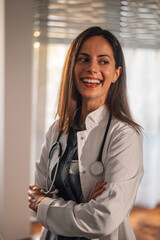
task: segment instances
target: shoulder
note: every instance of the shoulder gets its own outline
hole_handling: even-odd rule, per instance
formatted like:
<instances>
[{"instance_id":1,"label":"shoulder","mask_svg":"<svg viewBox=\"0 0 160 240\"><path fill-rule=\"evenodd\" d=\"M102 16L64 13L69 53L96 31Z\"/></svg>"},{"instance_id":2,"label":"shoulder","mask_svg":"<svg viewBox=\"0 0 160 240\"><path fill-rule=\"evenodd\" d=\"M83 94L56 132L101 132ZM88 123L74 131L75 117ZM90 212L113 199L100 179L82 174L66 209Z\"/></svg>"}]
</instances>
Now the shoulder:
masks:
<instances>
[{"instance_id":1,"label":"shoulder","mask_svg":"<svg viewBox=\"0 0 160 240\"><path fill-rule=\"evenodd\" d=\"M137 132L133 127L128 124L117 119L113 117L112 120L110 128L110 143L112 143L112 145L116 145L117 146L122 145L125 147L129 147L130 149L131 145L134 149L138 148L141 148L142 150L143 137L141 132Z\"/></svg>"},{"instance_id":2,"label":"shoulder","mask_svg":"<svg viewBox=\"0 0 160 240\"><path fill-rule=\"evenodd\" d=\"M58 126L59 120L56 120L49 128L46 134L46 141L48 145L49 146L51 147L53 143L56 143L54 142L58 140L56 139L60 139L62 147L65 148L68 135L68 132L67 134L66 130L59 132L58 130Z\"/></svg>"},{"instance_id":3,"label":"shoulder","mask_svg":"<svg viewBox=\"0 0 160 240\"><path fill-rule=\"evenodd\" d=\"M141 175L143 171L143 153L142 134L137 132L136 130L126 123L123 122L113 118L111 124L110 128L110 132L108 140L107 157L106 165L107 171L107 177L108 181L112 181L114 182L121 181L125 179L130 179L135 176L141 176Z\"/></svg>"},{"instance_id":4,"label":"shoulder","mask_svg":"<svg viewBox=\"0 0 160 240\"><path fill-rule=\"evenodd\" d=\"M46 138L47 140L52 142L54 137L58 135L58 120L54 121L52 125L51 124L46 133Z\"/></svg>"}]
</instances>

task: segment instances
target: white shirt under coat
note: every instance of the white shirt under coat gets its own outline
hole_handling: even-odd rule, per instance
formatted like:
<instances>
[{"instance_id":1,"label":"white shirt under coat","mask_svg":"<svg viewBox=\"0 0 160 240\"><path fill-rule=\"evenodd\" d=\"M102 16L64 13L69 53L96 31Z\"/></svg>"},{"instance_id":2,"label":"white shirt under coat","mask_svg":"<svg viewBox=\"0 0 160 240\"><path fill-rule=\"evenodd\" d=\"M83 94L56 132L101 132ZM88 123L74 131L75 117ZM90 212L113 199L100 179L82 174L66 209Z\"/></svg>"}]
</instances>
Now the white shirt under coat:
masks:
<instances>
[{"instance_id":1,"label":"white shirt under coat","mask_svg":"<svg viewBox=\"0 0 160 240\"><path fill-rule=\"evenodd\" d=\"M73 201L65 201L53 194L53 199L47 197L38 205L37 220L44 226L44 230L41 239L45 240L46 228L58 235L74 237L85 237L90 239L111 240L135 240L134 234L129 222L129 214L135 200L139 184L143 175L142 144L142 136L127 124L120 121L113 117L111 123L105 143L102 156L102 160L105 169L103 175L96 177L91 175L90 170L90 166L92 162L96 161L98 156L109 117L109 113L105 105L90 113L87 117L85 122L86 126L86 130L77 133L79 168L82 191L86 202L79 204ZM45 189L46 183L46 175L48 155L51 146L56 140L58 135L57 128L57 120L50 128L46 135L46 139L42 149L41 156L36 165L36 170L35 181L38 186ZM92 200L91 197L93 190L104 178L107 182L106 189L96 200ZM53 168L57 161L58 154L55 150L50 166L49 175L50 177ZM64 153L67 141L67 134L63 133L60 138L61 145Z\"/></svg>"}]
</instances>

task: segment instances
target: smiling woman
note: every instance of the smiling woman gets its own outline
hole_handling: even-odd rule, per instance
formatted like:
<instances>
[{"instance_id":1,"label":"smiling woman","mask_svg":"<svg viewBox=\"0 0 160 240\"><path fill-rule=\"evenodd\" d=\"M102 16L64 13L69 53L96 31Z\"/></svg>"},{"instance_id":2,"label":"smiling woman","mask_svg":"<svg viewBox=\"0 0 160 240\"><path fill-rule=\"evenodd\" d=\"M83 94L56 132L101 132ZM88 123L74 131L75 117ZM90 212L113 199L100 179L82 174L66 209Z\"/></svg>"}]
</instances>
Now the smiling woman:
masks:
<instances>
[{"instance_id":1,"label":"smiling woman","mask_svg":"<svg viewBox=\"0 0 160 240\"><path fill-rule=\"evenodd\" d=\"M122 50L118 40L109 31L96 27L92 27L81 33L73 42L69 50L64 67L60 92L58 111L59 119L53 123L48 132L42 150L40 159L36 162L36 181L35 185L30 185L28 195L29 207L37 213L37 218L41 224L45 227L41 239L49 240L53 239L60 240L66 240L72 238L73 240L88 239L119 240L136 240L129 221L129 215L135 200L137 190L143 174L142 153L142 138L139 125L133 121L130 112L126 95L126 88L125 65Z\"/></svg>"},{"instance_id":2,"label":"smiling woman","mask_svg":"<svg viewBox=\"0 0 160 240\"><path fill-rule=\"evenodd\" d=\"M112 82L114 84L120 75L121 71L121 66L116 68L115 61L112 48L106 39L100 36L95 36L88 39L83 43L77 58L75 65L75 77L76 87L78 91L81 95L82 103L82 109L86 107L92 111L96 109L105 104L107 97L108 91ZM83 123L85 118L88 113L88 110L86 110L86 114L83 116L82 123Z\"/></svg>"},{"instance_id":3,"label":"smiling woman","mask_svg":"<svg viewBox=\"0 0 160 240\"><path fill-rule=\"evenodd\" d=\"M128 104L128 100L126 94L126 74L125 63L123 54L122 49L119 42L111 32L102 29L98 27L92 27L81 33L73 42L68 52L64 66L62 79L58 109L58 115L62 117L60 117L58 126L60 131L66 128L67 130L71 126L75 129L75 114L77 117L77 110L82 104L82 98L81 93L77 90L79 85L81 81L77 82L77 77L78 71L80 71L87 67L92 68L98 67L98 71L96 74L94 69L94 73L85 74L82 78L86 80L86 76L89 75L93 77L92 75L98 75L98 78L102 83L97 90L101 90L100 86L106 86L106 89L104 91L104 97L102 101L104 105L104 99L106 96L105 102L110 112L118 119L129 124L139 132L140 127L132 118ZM91 89L82 87L87 93L91 92ZM94 94L95 90L91 93Z\"/></svg>"}]
</instances>

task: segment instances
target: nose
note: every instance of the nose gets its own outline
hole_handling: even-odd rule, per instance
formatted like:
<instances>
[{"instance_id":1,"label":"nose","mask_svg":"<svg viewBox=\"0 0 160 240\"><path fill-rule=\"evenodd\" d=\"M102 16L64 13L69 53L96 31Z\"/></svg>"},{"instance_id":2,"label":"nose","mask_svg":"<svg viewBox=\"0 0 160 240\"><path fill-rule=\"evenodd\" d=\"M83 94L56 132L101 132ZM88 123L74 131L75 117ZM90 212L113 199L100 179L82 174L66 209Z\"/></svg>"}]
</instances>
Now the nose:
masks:
<instances>
[{"instance_id":1,"label":"nose","mask_svg":"<svg viewBox=\"0 0 160 240\"><path fill-rule=\"evenodd\" d=\"M87 70L86 68L87 72L92 73L97 73L99 69L99 68L98 64L96 60L93 59L89 61L87 66Z\"/></svg>"}]
</instances>

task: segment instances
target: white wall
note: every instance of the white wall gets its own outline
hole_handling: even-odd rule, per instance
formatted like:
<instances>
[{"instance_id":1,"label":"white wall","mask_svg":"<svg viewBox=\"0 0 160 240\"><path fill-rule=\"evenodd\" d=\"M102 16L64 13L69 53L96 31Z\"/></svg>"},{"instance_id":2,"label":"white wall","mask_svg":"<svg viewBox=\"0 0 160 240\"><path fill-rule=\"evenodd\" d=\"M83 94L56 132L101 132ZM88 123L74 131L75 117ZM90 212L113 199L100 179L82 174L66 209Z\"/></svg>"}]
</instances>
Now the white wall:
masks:
<instances>
[{"instance_id":1,"label":"white wall","mask_svg":"<svg viewBox=\"0 0 160 240\"><path fill-rule=\"evenodd\" d=\"M29 212L27 200L27 192L29 183L30 157L31 124L31 82L32 50L32 0L6 0L4 5L4 0L0 0L0 35L2 38L0 41L0 91L0 107L3 109L0 112L0 120L0 142L1 146L0 159L0 217L0 234L3 240L8 240L23 239L30 236ZM5 40L5 47L4 44L4 38Z\"/></svg>"}]
</instances>

